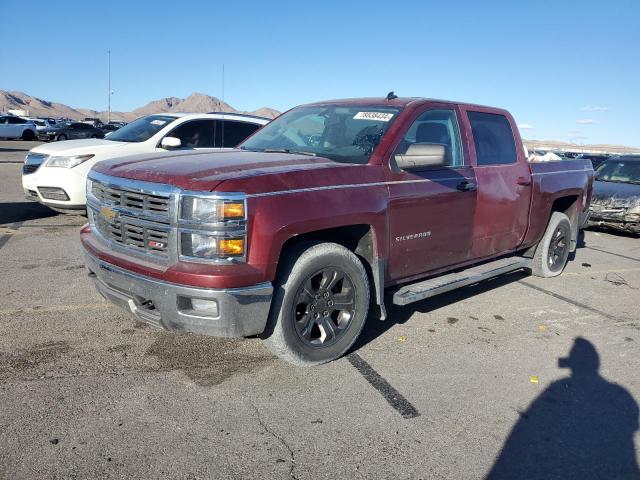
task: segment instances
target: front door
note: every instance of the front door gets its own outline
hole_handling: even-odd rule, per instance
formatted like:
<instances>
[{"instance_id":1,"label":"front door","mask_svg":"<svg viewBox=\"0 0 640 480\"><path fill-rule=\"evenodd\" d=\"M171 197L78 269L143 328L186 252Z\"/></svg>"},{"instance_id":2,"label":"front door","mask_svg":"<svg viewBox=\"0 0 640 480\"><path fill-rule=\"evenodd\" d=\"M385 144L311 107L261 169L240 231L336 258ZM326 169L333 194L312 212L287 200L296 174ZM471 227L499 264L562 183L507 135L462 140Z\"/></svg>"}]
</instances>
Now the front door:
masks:
<instances>
[{"instance_id":1,"label":"front door","mask_svg":"<svg viewBox=\"0 0 640 480\"><path fill-rule=\"evenodd\" d=\"M433 105L419 113L390 157L391 175L389 185L390 204L389 209L389 220L390 228L388 273L391 280L408 279L432 271L466 261L469 257L473 233L473 222L476 204L475 180L473 170L465 157L461 144L457 109L447 105ZM403 171L395 167L394 155L405 153L410 146L416 144L443 144L446 152L444 165L408 171Z\"/></svg>"}]
</instances>

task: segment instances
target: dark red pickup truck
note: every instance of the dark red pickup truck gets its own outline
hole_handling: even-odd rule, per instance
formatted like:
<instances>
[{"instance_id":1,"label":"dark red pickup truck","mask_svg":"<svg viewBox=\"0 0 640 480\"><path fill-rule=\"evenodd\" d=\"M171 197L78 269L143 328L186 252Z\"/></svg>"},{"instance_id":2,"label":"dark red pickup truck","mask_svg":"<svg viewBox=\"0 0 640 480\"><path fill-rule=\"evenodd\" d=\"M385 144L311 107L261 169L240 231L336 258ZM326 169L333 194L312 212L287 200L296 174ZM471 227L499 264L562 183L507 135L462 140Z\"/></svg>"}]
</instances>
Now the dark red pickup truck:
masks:
<instances>
[{"instance_id":1,"label":"dark red pickup truck","mask_svg":"<svg viewBox=\"0 0 640 480\"><path fill-rule=\"evenodd\" d=\"M168 329L220 336L261 336L274 353L292 362L307 365L325 362L343 355L358 337L370 312L386 318L384 299L402 305L521 268L546 278L560 274L576 244L578 229L587 219L594 172L588 159L529 164L514 119L505 110L446 101L391 97L322 102L294 108L258 131L237 149L216 153L168 152L97 163L87 183L89 224L80 231L88 269L101 293L147 323Z\"/></svg>"}]
</instances>

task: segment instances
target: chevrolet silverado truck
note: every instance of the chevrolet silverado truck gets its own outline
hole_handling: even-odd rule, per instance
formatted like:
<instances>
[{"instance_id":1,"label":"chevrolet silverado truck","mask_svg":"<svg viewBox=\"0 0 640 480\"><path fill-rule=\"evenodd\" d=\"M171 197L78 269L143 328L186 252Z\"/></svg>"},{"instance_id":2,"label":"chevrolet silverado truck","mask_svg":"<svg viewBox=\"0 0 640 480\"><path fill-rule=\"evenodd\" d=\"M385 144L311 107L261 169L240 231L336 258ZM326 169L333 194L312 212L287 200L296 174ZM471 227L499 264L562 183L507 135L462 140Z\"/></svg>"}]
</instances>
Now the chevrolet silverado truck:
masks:
<instances>
[{"instance_id":1,"label":"chevrolet silverado truck","mask_svg":"<svg viewBox=\"0 0 640 480\"><path fill-rule=\"evenodd\" d=\"M578 229L587 221L594 172L588 159L529 163L513 118L506 110L460 103L392 96L323 102L293 108L251 136L236 149L221 152L150 154L102 162L92 168L87 181L88 224L80 230L87 268L101 294L145 322L165 329L217 336L260 337L275 354L297 365L312 365L334 360L350 350L370 316L387 317L385 302L404 305L511 271L524 270L541 277L559 276L576 245Z\"/></svg>"}]
</instances>

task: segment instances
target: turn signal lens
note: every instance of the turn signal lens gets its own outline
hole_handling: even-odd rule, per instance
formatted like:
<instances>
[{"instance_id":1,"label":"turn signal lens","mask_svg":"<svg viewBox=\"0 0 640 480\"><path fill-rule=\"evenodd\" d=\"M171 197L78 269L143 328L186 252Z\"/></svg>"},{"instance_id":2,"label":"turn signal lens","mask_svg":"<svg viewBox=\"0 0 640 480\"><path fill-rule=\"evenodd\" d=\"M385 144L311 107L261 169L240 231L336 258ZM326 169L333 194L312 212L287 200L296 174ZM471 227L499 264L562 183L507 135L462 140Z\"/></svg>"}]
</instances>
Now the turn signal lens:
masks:
<instances>
[{"instance_id":1,"label":"turn signal lens","mask_svg":"<svg viewBox=\"0 0 640 480\"><path fill-rule=\"evenodd\" d=\"M220 239L218 246L218 251L220 255L227 255L234 256L243 255L244 251L244 239Z\"/></svg>"},{"instance_id":2,"label":"turn signal lens","mask_svg":"<svg viewBox=\"0 0 640 480\"><path fill-rule=\"evenodd\" d=\"M245 214L243 202L226 202L219 205L219 217L223 219L239 219L244 218Z\"/></svg>"}]
</instances>

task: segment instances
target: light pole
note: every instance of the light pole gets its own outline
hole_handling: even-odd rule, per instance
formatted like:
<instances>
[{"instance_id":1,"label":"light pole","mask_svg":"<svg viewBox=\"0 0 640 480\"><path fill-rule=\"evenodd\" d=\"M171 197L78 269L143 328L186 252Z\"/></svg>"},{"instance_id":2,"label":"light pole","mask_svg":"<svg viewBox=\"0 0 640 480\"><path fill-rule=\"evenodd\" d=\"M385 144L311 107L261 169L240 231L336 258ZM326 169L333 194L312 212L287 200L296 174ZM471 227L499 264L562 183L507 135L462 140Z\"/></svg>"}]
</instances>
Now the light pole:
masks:
<instances>
[{"instance_id":1,"label":"light pole","mask_svg":"<svg viewBox=\"0 0 640 480\"><path fill-rule=\"evenodd\" d=\"M110 106L111 94L112 94L111 89L111 61L110 63L111 51L109 50L107 51L108 55L108 114L107 123L111 122L110 121L111 105Z\"/></svg>"}]
</instances>

